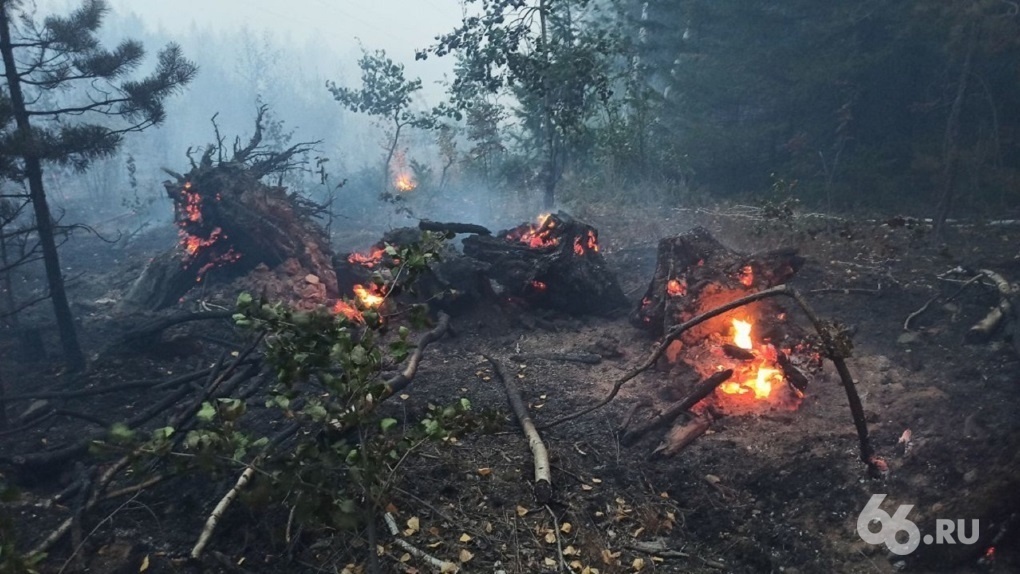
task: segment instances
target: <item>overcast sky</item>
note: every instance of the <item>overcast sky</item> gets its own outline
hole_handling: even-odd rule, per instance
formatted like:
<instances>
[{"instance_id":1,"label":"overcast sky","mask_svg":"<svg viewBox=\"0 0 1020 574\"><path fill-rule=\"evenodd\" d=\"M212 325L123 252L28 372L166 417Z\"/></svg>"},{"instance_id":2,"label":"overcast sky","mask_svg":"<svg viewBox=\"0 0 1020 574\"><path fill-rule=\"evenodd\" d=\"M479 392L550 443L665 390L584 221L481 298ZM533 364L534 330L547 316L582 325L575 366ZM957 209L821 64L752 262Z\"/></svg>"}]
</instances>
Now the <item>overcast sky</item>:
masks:
<instances>
[{"instance_id":1,"label":"overcast sky","mask_svg":"<svg viewBox=\"0 0 1020 574\"><path fill-rule=\"evenodd\" d=\"M427 86L452 70L453 60L432 58L425 62L414 62L414 49L430 46L436 35L452 30L460 21L462 10L459 0L107 0L111 8L119 12L134 12L149 26L170 31L177 29L188 30L192 25L217 30L235 29L245 26L255 31L270 30L282 41L288 38L302 44L309 38L320 39L335 57L348 57L357 50L358 38L367 49L385 49L392 59L406 64L408 77L421 77ZM42 0L39 5L73 6L79 4L73 0ZM355 62L346 62L344 68L354 71Z\"/></svg>"}]
</instances>

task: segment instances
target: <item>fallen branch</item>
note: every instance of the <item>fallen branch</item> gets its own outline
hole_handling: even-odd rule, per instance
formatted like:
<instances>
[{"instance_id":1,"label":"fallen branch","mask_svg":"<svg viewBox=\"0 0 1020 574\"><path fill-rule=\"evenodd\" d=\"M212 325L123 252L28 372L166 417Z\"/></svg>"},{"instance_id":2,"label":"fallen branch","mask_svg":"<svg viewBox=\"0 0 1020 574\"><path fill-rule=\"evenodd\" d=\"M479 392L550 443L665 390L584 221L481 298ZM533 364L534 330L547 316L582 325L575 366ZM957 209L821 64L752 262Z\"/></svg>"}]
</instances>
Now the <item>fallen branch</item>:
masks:
<instances>
[{"instance_id":1,"label":"fallen branch","mask_svg":"<svg viewBox=\"0 0 1020 574\"><path fill-rule=\"evenodd\" d=\"M271 439L262 452L248 464L233 486L217 504L207 520L190 554L193 559L199 559L204 551L223 515L240 491L244 489L251 480L256 470L271 454L274 448L301 429L299 423L292 423ZM362 415L368 414L381 402L407 387L413 379L420 364L425 348L442 337L448 331L450 318L446 313L440 313L437 325L431 330L421 337L404 370L384 383L384 390L380 398L363 407ZM336 429L342 433L350 428Z\"/></svg>"},{"instance_id":2,"label":"fallen branch","mask_svg":"<svg viewBox=\"0 0 1020 574\"><path fill-rule=\"evenodd\" d=\"M450 232L456 234L465 234L492 235L492 232L487 228L483 226L475 224L437 222L423 219L418 224L419 229L423 231L427 231Z\"/></svg>"},{"instance_id":3,"label":"fallen branch","mask_svg":"<svg viewBox=\"0 0 1020 574\"><path fill-rule=\"evenodd\" d=\"M513 380L505 377L498 362L488 355L483 355L492 366L496 377L504 387L509 402L527 438L534 461L534 489L537 502L544 505L552 498L552 485L548 452L533 422L521 397L520 391Z\"/></svg>"},{"instance_id":4,"label":"fallen branch","mask_svg":"<svg viewBox=\"0 0 1020 574\"><path fill-rule=\"evenodd\" d=\"M624 434L620 442L625 445L632 444L649 432L671 423L682 414L709 395L721 384L731 378L734 371L730 369L715 373L700 383L683 399L668 408L664 412L642 425Z\"/></svg>"},{"instance_id":5,"label":"fallen branch","mask_svg":"<svg viewBox=\"0 0 1020 574\"><path fill-rule=\"evenodd\" d=\"M940 295L937 294L926 301L922 307L908 315L903 324L903 330L909 331L911 322L922 314L927 311L931 304L932 304L940 299ZM985 277L984 273L978 273L964 282L955 292L945 299L947 303L951 301L961 294L967 287Z\"/></svg>"},{"instance_id":6,"label":"fallen branch","mask_svg":"<svg viewBox=\"0 0 1020 574\"><path fill-rule=\"evenodd\" d=\"M411 544L399 536L400 532L396 524L395 520L390 512L385 512L384 517L385 521L391 534L394 538L395 543L410 554L420 559L425 562L430 566L441 572L453 572L457 570L456 565L451 562L439 559ZM374 551L373 547L370 551Z\"/></svg>"},{"instance_id":7,"label":"fallen branch","mask_svg":"<svg viewBox=\"0 0 1020 574\"><path fill-rule=\"evenodd\" d=\"M994 284L999 294L1000 299L997 305L991 309L985 317L969 329L965 337L965 342L972 344L988 341L1003 322L1007 323L1015 320L1012 298L1017 294L1018 288L1013 285L1001 275L991 270L982 269L977 271L979 275L989 278Z\"/></svg>"}]
</instances>

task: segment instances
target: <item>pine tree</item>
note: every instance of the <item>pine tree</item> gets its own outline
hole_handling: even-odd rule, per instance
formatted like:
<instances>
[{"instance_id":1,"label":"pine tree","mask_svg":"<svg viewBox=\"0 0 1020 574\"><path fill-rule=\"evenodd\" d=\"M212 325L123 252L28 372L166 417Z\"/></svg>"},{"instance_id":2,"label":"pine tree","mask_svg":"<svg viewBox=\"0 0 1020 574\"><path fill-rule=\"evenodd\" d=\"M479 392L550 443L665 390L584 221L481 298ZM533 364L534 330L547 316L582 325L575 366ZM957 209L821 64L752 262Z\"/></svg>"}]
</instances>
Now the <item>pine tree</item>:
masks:
<instances>
[{"instance_id":1,"label":"pine tree","mask_svg":"<svg viewBox=\"0 0 1020 574\"><path fill-rule=\"evenodd\" d=\"M66 364L72 372L84 368L85 363L65 290L55 239L55 226L43 184L43 171L45 163L69 163L84 171L92 160L112 155L120 146L123 135L157 125L165 119L164 100L183 88L194 76L198 68L182 56L180 48L172 43L160 51L154 73L140 80L127 79L144 61L145 49L137 41L125 40L111 50L102 47L96 35L109 8L103 0L88 0L66 17L50 16L36 23L32 4L17 0L0 0L0 50L6 89L0 93L0 156L8 159L0 164L0 177L27 182L50 293ZM45 93L60 93L61 99L38 97Z\"/></svg>"}]
</instances>

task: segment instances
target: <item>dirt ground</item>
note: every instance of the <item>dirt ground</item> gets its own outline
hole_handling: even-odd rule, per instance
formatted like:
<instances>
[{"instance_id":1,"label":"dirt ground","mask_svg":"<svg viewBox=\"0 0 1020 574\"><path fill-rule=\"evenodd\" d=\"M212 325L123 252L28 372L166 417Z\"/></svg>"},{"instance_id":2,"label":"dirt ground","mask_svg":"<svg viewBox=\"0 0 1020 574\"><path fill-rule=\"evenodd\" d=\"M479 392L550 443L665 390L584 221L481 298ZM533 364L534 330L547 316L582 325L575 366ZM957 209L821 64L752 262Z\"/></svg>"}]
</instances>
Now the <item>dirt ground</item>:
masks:
<instances>
[{"instance_id":1,"label":"dirt ground","mask_svg":"<svg viewBox=\"0 0 1020 574\"><path fill-rule=\"evenodd\" d=\"M993 270L1020 281L1020 228L954 227L942 247L923 229L880 222L850 222L800 217L789 227L730 206L713 210L578 209L571 213L599 228L602 251L635 305L654 270L657 240L701 224L732 249L749 253L782 246L797 246L808 261L791 284L803 290L835 287L879 290L879 294L827 294L810 298L818 313L851 326L855 351L848 361L864 405L873 443L890 468L885 479L870 479L858 457L858 444L843 388L831 367L813 378L800 408L719 418L705 435L674 457L651 456L662 435L654 432L633 446L621 446L619 426L635 404L665 406L671 397L668 373L652 368L624 386L619 396L602 410L542 432L551 455L555 499L547 507L535 504L530 452L484 355L496 357L518 384L538 426L601 400L622 374L645 359L657 342L629 325L625 310L612 317L573 317L497 305L481 305L453 318L454 334L430 347L410 389L383 405L382 414L410 421L430 403L445 404L467 396L476 410L497 410L506 421L501 431L424 446L405 459L391 502L403 539L441 559L459 563L463 572L846 572L1020 572L1018 469L1020 361L1003 335L981 345L963 345L964 333L999 300L991 289L975 284L950 302L937 301L905 331L904 320L936 294L951 295L960 285L938 277L957 265ZM237 476L173 477L132 496L104 503L85 518L81 554L91 572L360 572L367 549L364 533L308 532L284 541L288 515L237 504L228 512L202 566L183 560L212 508ZM84 270L71 292L94 365L83 379L66 381L55 364L26 352L17 337L0 338L1 368L8 396L162 379L211 365L236 335L228 322L185 326L154 353L117 352L108 345L140 319L116 314L115 304L148 257L174 239L172 229L157 231L125 251L83 240L64 256L70 267ZM14 427L27 408L59 408L63 413L16 432L0 433L0 473L22 489L18 501L6 505L19 549L30 548L71 514L67 505L45 507L42 503L78 477L82 466L63 464L20 477L13 462L19 454L57 448L105 425L132 417L161 397L147 389L86 397L12 401L7 409ZM857 536L857 518L872 494L888 494L882 507L890 512L905 503L923 535L935 533L935 519L979 520L980 535L974 544L927 545L902 558ZM407 553L385 532L380 539L384 571L429 572L431 567ZM596 365L510 358L523 353L594 351L604 356ZM65 539L39 569L45 572L72 571L77 564ZM342 237L340 248L363 248L375 240L363 232ZM195 296L213 307L233 302L212 289ZM910 449L896 445L906 429L911 433ZM253 415L263 405L251 399Z\"/></svg>"}]
</instances>

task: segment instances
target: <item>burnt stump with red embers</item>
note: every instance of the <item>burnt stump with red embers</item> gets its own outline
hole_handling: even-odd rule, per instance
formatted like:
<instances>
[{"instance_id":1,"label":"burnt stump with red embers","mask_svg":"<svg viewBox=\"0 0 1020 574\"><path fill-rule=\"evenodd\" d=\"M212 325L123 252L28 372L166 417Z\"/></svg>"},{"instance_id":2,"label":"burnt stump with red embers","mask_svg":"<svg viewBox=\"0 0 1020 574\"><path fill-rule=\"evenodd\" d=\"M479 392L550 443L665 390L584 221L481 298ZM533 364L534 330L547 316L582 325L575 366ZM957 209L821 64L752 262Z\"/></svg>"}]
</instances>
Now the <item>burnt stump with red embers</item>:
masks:
<instances>
[{"instance_id":1,"label":"burnt stump with red embers","mask_svg":"<svg viewBox=\"0 0 1020 574\"><path fill-rule=\"evenodd\" d=\"M660 240L658 247L656 269L645 294L630 317L633 324L657 337L674 326L699 313L728 302L748 293L785 283L800 269L804 261L792 248L751 255L738 253L721 244L705 228L697 227L685 233ZM702 338L707 330L714 329L709 321L700 328L693 329L685 338Z\"/></svg>"},{"instance_id":2,"label":"burnt stump with red embers","mask_svg":"<svg viewBox=\"0 0 1020 574\"><path fill-rule=\"evenodd\" d=\"M598 243L598 231L593 227L561 211L541 217L537 224L524 224L491 236L477 235L467 237L462 244L465 255L490 264L489 276L501 285L509 296L522 299L533 305L572 314L606 314L625 305L626 299L614 274L609 270Z\"/></svg>"}]
</instances>

